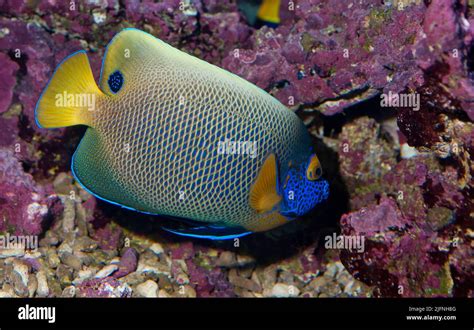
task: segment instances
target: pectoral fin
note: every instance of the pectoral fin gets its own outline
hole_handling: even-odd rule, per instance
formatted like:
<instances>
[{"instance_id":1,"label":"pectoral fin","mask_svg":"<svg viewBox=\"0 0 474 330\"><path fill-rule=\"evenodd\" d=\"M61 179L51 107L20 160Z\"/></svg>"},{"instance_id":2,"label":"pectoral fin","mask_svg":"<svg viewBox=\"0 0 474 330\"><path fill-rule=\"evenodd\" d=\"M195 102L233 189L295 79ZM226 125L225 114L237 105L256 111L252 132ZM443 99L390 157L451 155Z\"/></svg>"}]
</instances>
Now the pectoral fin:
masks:
<instances>
[{"instance_id":1,"label":"pectoral fin","mask_svg":"<svg viewBox=\"0 0 474 330\"><path fill-rule=\"evenodd\" d=\"M251 188L249 202L251 207L259 213L263 213L271 210L280 202L282 198L278 193L278 174L276 157L274 154L270 154L265 161L257 177L255 182Z\"/></svg>"}]
</instances>

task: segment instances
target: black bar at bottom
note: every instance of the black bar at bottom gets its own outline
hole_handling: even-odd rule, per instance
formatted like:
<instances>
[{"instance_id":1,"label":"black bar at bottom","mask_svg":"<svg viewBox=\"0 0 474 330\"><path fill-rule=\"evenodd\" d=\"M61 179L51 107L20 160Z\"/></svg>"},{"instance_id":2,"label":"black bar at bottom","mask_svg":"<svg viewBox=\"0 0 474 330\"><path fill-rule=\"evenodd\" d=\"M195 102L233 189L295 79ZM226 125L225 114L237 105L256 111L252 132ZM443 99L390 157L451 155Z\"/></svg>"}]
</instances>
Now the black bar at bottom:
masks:
<instances>
[{"instance_id":1,"label":"black bar at bottom","mask_svg":"<svg viewBox=\"0 0 474 330\"><path fill-rule=\"evenodd\" d=\"M474 299L300 299L219 299L215 298L199 299L172 298L160 299L99 299L95 298L83 299L16 299L6 298L0 300L0 329L17 328L81 328L85 329L98 328L137 328L151 327L160 329L167 328L284 328L290 329L323 327L332 328L439 328L454 329L459 328L474 329ZM55 322L51 323L47 320L19 320L19 313L23 310L23 316L32 311L32 307L55 307Z\"/></svg>"}]
</instances>

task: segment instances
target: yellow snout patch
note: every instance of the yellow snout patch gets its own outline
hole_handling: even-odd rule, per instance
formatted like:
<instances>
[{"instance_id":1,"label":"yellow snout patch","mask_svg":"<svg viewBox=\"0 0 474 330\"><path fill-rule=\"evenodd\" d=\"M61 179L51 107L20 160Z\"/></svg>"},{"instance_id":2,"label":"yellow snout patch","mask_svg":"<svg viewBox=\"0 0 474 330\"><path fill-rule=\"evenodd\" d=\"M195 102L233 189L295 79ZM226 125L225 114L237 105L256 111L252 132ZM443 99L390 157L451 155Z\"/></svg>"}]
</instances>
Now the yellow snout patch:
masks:
<instances>
[{"instance_id":1,"label":"yellow snout patch","mask_svg":"<svg viewBox=\"0 0 474 330\"><path fill-rule=\"evenodd\" d=\"M314 181L320 178L322 174L322 170L321 165L317 156L316 155L312 155L310 159L309 164L306 171L306 176L308 180L313 181Z\"/></svg>"}]
</instances>

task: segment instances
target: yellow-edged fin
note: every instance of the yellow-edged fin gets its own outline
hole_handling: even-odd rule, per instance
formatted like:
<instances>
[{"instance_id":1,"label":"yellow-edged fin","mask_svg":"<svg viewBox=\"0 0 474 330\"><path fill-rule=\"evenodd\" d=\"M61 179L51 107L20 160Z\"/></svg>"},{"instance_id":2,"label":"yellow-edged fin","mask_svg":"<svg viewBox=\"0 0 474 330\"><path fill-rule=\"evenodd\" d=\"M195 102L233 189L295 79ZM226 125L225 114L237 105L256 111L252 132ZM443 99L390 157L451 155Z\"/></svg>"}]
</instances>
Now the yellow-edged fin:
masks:
<instances>
[{"instance_id":1,"label":"yellow-edged fin","mask_svg":"<svg viewBox=\"0 0 474 330\"><path fill-rule=\"evenodd\" d=\"M246 229L255 232L260 232L270 230L277 227L281 226L289 221L286 217L282 215L276 210L266 214L262 214L261 218L245 226Z\"/></svg>"},{"instance_id":2,"label":"yellow-edged fin","mask_svg":"<svg viewBox=\"0 0 474 330\"><path fill-rule=\"evenodd\" d=\"M83 124L91 127L91 113L97 103L97 99L102 94L95 81L90 66L87 55L85 51L79 51L69 56L58 65L50 81L43 92L36 106L35 115L38 126L45 128L53 128L64 127Z\"/></svg>"},{"instance_id":3,"label":"yellow-edged fin","mask_svg":"<svg viewBox=\"0 0 474 330\"><path fill-rule=\"evenodd\" d=\"M320 163L318 158L315 154L311 156L306 172L306 176L308 180L313 181L314 181L320 178L322 174L321 164Z\"/></svg>"},{"instance_id":4,"label":"yellow-edged fin","mask_svg":"<svg viewBox=\"0 0 474 330\"><path fill-rule=\"evenodd\" d=\"M270 22L270 23L279 24L280 22L279 12L280 6L280 0L263 0L262 3L259 8L257 15L257 17L263 21Z\"/></svg>"},{"instance_id":5,"label":"yellow-edged fin","mask_svg":"<svg viewBox=\"0 0 474 330\"><path fill-rule=\"evenodd\" d=\"M270 211L281 201L281 196L278 195L277 187L278 177L276 158L274 154L270 154L265 161L259 173L255 182L251 188L249 201L251 207L259 213Z\"/></svg>"}]
</instances>

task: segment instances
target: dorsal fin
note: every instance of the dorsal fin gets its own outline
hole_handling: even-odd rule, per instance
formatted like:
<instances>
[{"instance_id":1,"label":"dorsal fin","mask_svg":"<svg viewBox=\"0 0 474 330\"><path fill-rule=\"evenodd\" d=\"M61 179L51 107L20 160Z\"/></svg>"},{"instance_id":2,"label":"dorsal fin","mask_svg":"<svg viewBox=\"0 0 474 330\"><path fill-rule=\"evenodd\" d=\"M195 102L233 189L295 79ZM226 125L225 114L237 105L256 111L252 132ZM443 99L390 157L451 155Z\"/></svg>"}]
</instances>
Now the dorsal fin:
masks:
<instances>
[{"instance_id":1,"label":"dorsal fin","mask_svg":"<svg viewBox=\"0 0 474 330\"><path fill-rule=\"evenodd\" d=\"M251 188L249 202L251 207L259 213L261 213L272 210L282 199L278 194L278 174L276 158L275 154L270 154L266 159L261 169L260 170L256 180Z\"/></svg>"}]
</instances>

